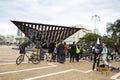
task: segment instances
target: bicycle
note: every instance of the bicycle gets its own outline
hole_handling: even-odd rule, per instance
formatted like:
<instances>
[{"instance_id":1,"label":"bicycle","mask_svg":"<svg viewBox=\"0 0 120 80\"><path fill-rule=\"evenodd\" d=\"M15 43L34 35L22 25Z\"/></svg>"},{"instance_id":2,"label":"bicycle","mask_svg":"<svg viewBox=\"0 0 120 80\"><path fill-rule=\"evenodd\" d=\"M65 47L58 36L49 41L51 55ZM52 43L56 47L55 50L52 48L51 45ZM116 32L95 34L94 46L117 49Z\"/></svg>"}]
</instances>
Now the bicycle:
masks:
<instances>
[{"instance_id":1,"label":"bicycle","mask_svg":"<svg viewBox=\"0 0 120 80\"><path fill-rule=\"evenodd\" d=\"M114 55L114 59L117 63L118 62L120 61L120 55Z\"/></svg>"},{"instance_id":2,"label":"bicycle","mask_svg":"<svg viewBox=\"0 0 120 80\"><path fill-rule=\"evenodd\" d=\"M34 53L36 51L32 51L32 53L30 57L30 58L28 57L30 56L26 55L30 53L20 54L20 55L16 60L16 64L18 65L22 63L24 60L25 55L28 59L28 64L30 60L33 64L38 64L40 62L40 58L39 55Z\"/></svg>"}]
</instances>

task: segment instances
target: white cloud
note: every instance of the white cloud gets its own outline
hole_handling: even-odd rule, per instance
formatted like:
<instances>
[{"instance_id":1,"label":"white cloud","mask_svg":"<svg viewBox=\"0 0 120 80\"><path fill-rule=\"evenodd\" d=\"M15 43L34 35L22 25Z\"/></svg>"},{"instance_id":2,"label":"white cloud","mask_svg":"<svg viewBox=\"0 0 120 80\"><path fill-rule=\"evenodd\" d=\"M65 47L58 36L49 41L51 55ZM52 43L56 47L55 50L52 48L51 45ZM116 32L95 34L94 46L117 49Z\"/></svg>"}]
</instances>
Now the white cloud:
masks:
<instances>
[{"instance_id":1,"label":"white cloud","mask_svg":"<svg viewBox=\"0 0 120 80\"><path fill-rule=\"evenodd\" d=\"M120 9L119 0L110 0L112 1L106 0L69 0L10 0L1 0L0 3L0 12L1 10L0 17L0 35L1 33L8 34L13 34L13 30L12 32L10 28L5 28L8 27L16 27L10 21L10 19L15 20L25 21L32 22L49 23L49 24L64 25L71 26L75 25L80 24L89 29L93 30L94 28L94 21L91 20L91 16L95 15L93 14L97 14L101 17L101 21L97 22L97 26L102 35L105 33L106 25L107 22L113 22L118 18L120 18Z\"/></svg>"},{"instance_id":2,"label":"white cloud","mask_svg":"<svg viewBox=\"0 0 120 80\"><path fill-rule=\"evenodd\" d=\"M0 34L3 35L16 35L18 33L16 32L17 28L16 27L11 25L11 26L8 24L3 23L5 24L0 24Z\"/></svg>"}]
</instances>

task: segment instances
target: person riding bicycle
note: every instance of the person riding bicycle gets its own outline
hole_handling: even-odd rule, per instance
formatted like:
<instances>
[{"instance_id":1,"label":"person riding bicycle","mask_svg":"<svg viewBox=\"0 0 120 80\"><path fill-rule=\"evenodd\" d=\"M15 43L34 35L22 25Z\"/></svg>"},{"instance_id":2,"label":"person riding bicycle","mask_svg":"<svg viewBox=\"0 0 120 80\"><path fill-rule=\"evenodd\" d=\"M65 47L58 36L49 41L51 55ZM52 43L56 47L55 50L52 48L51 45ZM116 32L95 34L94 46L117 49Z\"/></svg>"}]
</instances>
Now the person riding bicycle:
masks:
<instances>
[{"instance_id":1,"label":"person riding bicycle","mask_svg":"<svg viewBox=\"0 0 120 80\"><path fill-rule=\"evenodd\" d=\"M25 50L26 46L26 45L23 41L22 45L21 43L19 47L20 51L19 53L21 54L25 54L26 52Z\"/></svg>"}]
</instances>

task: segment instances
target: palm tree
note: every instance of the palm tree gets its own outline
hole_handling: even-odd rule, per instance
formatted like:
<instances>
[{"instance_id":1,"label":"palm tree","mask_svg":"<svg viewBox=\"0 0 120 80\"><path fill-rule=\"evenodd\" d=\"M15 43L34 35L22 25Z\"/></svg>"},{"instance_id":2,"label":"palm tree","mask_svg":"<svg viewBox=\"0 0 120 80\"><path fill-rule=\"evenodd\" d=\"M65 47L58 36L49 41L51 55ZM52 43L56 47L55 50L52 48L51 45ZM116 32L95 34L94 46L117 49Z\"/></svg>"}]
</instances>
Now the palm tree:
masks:
<instances>
[{"instance_id":1,"label":"palm tree","mask_svg":"<svg viewBox=\"0 0 120 80\"><path fill-rule=\"evenodd\" d=\"M107 26L107 31L109 34L109 31L112 35L112 37L115 41L116 39L116 41L119 45L120 41L120 19L117 19L115 22L108 27Z\"/></svg>"}]
</instances>

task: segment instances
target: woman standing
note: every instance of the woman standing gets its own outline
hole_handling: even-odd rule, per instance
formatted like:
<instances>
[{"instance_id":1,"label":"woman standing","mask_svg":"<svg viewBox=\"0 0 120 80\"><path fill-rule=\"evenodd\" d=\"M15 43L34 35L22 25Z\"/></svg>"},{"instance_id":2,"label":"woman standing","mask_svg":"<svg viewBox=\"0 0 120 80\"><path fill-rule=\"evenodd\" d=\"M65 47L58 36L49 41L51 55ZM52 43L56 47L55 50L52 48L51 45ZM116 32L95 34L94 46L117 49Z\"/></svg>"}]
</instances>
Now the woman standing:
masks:
<instances>
[{"instance_id":1,"label":"woman standing","mask_svg":"<svg viewBox=\"0 0 120 80\"><path fill-rule=\"evenodd\" d=\"M103 48L101 53L102 55L102 57L104 64L108 65L107 58L108 50L105 43L102 44Z\"/></svg>"}]
</instances>

